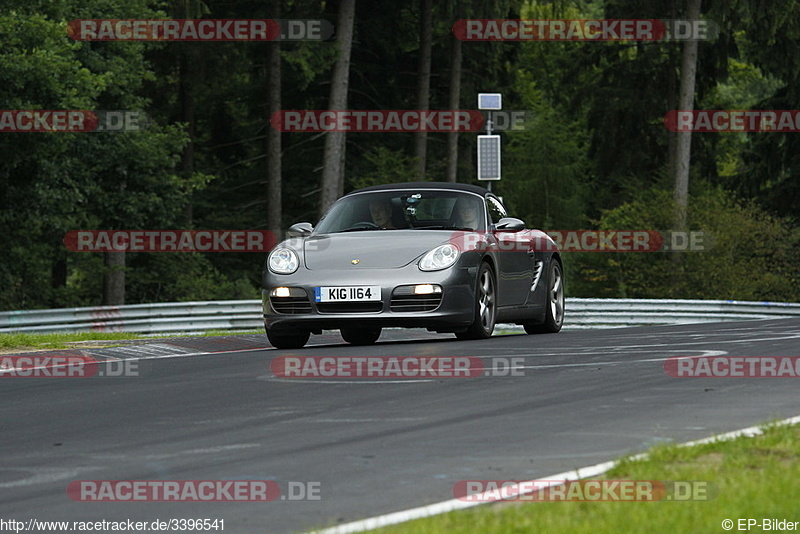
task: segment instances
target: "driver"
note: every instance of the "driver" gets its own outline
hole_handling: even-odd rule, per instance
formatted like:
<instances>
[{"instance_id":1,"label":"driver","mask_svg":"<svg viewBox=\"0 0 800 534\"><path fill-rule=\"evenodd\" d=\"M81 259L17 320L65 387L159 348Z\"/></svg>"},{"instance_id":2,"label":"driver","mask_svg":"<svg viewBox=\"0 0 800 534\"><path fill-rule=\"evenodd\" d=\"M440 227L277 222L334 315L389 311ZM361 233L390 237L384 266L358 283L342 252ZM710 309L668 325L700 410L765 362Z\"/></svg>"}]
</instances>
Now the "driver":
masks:
<instances>
[{"instance_id":1,"label":"driver","mask_svg":"<svg viewBox=\"0 0 800 534\"><path fill-rule=\"evenodd\" d=\"M460 220L460 226L473 230L477 230L479 227L479 211L474 202L462 201L457 204L458 216Z\"/></svg>"},{"instance_id":2,"label":"driver","mask_svg":"<svg viewBox=\"0 0 800 534\"><path fill-rule=\"evenodd\" d=\"M397 229L392 220L391 216L392 212L390 203L388 201L374 200L370 202L370 213L373 220L379 227L386 229Z\"/></svg>"}]
</instances>

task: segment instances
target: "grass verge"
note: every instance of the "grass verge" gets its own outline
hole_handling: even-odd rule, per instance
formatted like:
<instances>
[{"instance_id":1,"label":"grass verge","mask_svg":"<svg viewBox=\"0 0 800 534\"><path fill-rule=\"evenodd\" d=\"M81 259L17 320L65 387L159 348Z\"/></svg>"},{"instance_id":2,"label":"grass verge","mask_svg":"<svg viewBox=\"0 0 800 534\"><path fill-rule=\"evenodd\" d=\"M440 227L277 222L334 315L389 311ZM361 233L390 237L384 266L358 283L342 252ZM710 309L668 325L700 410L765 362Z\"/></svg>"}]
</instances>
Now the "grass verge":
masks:
<instances>
[{"instance_id":1,"label":"grass verge","mask_svg":"<svg viewBox=\"0 0 800 534\"><path fill-rule=\"evenodd\" d=\"M35 350L42 350L74 348L72 344L80 342L89 342L93 341L104 342L119 340L134 340L138 339L152 341L160 338L135 333L119 332L82 332L80 333L8 333L0 334L0 352ZM252 331L211 331L190 335L211 337L231 335L263 334L263 330L254 330ZM186 337L186 335L171 334L163 337ZM91 343L82 344L82 348L90 348ZM102 343L101 346L112 346L107 343Z\"/></svg>"},{"instance_id":2,"label":"grass verge","mask_svg":"<svg viewBox=\"0 0 800 534\"><path fill-rule=\"evenodd\" d=\"M648 459L624 460L599 479L666 481L706 481L710 490L708 500L641 502L535 502L517 503L505 502L481 506L370 531L383 534L473 533L521 533L537 532L611 534L634 532L663 533L726 532L721 523L728 518L733 521L733 531L739 531L738 519L756 519L758 524L751 526L750 531L761 532L777 528L763 528L765 519L800 521L800 426L770 425L763 435L688 447L672 445L656 447L650 451Z\"/></svg>"},{"instance_id":3,"label":"grass verge","mask_svg":"<svg viewBox=\"0 0 800 534\"><path fill-rule=\"evenodd\" d=\"M0 334L0 349L13 350L39 350L67 348L69 343L98 340L118 340L143 338L140 334L117 332L83 332L81 333L8 333Z\"/></svg>"}]
</instances>

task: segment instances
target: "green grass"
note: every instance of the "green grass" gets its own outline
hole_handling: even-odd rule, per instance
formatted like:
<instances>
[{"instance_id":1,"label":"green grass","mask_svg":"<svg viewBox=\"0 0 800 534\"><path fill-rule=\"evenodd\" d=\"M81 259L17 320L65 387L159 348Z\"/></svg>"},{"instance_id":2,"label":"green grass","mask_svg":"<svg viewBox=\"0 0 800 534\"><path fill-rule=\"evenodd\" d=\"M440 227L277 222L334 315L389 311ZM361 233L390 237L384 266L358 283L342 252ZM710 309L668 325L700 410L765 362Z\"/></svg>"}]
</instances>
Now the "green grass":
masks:
<instances>
[{"instance_id":1,"label":"green grass","mask_svg":"<svg viewBox=\"0 0 800 534\"><path fill-rule=\"evenodd\" d=\"M212 337L220 336L241 335L265 335L264 329L255 329L257 330L236 331L214 330L205 332L199 335L203 336Z\"/></svg>"},{"instance_id":2,"label":"green grass","mask_svg":"<svg viewBox=\"0 0 800 534\"><path fill-rule=\"evenodd\" d=\"M106 341L139 339L152 341L160 338L146 337L142 334L122 332L83 332L79 333L20 333L0 334L0 349L7 350L40 350L69 348L69 343L87 341ZM193 335L206 336L242 335L251 334L263 334L263 330L255 330L251 331L210 331Z\"/></svg>"},{"instance_id":3,"label":"green grass","mask_svg":"<svg viewBox=\"0 0 800 534\"><path fill-rule=\"evenodd\" d=\"M662 446L652 449L647 459L622 461L602 478L612 479L709 482L711 499L703 501L613 502L539 502L490 504L370 531L383 534L474 533L525 533L536 532L582 534L657 533L725 533L721 525L724 519L732 519L737 532L737 519L758 519L758 525L751 528L750 532L762 532L761 520L765 518L800 522L800 426L773 426L767 428L764 435L690 447Z\"/></svg>"},{"instance_id":4,"label":"green grass","mask_svg":"<svg viewBox=\"0 0 800 534\"><path fill-rule=\"evenodd\" d=\"M66 348L70 342L101 340L137 339L143 337L139 334L119 332L83 332L81 333L18 333L0 334L0 348L7 349L47 349L51 348L55 349Z\"/></svg>"}]
</instances>

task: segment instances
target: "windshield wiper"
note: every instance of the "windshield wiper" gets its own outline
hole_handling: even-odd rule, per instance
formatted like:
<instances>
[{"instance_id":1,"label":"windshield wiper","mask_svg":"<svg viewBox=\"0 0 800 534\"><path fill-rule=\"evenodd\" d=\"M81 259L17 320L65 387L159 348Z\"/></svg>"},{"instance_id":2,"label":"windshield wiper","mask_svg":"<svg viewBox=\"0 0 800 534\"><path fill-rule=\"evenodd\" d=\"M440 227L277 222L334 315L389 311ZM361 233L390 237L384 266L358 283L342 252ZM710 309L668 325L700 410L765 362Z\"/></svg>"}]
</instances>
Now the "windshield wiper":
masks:
<instances>
[{"instance_id":1,"label":"windshield wiper","mask_svg":"<svg viewBox=\"0 0 800 534\"><path fill-rule=\"evenodd\" d=\"M350 228L342 230L334 233L341 233L359 231L372 231L387 230L391 230L391 229L379 227L374 228L372 227L361 227L357 228Z\"/></svg>"},{"instance_id":2,"label":"windshield wiper","mask_svg":"<svg viewBox=\"0 0 800 534\"><path fill-rule=\"evenodd\" d=\"M433 226L411 227L411 229L420 230L451 230L472 231L476 231L472 228L468 227L455 226L439 225L435 225Z\"/></svg>"}]
</instances>

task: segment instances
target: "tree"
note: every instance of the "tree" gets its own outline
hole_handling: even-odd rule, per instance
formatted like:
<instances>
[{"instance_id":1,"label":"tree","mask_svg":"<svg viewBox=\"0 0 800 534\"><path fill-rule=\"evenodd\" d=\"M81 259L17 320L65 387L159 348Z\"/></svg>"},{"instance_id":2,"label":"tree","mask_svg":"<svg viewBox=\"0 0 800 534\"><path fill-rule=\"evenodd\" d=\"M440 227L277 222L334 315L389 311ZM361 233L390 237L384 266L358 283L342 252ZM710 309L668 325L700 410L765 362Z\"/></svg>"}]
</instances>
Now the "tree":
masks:
<instances>
[{"instance_id":1,"label":"tree","mask_svg":"<svg viewBox=\"0 0 800 534\"><path fill-rule=\"evenodd\" d=\"M85 261L67 253L61 240L68 230L95 228L126 229L157 227L175 219L185 204L192 183L179 176L176 166L187 139L181 128L153 124L143 131L122 133L96 133L6 134L0 141L0 149L7 156L0 165L0 195L3 207L0 226L4 239L3 253L8 261L0 262L0 280L7 284L0 306L7 309L60 306L69 295L70 268ZM145 110L148 100L140 95L144 81L153 76L144 54L151 47L161 46L153 43L118 42L96 43L71 41L66 34L66 21L82 17L92 8L113 18L159 18L144 2L133 1L109 10L77 0L44 7L21 4L0 16L0 35L5 44L0 54L0 97L9 109L50 109L81 110L104 109ZM119 284L108 286L105 298L120 302ZM100 304L100 292L96 292L91 303ZM120 263L110 260L115 270Z\"/></svg>"},{"instance_id":2,"label":"tree","mask_svg":"<svg viewBox=\"0 0 800 534\"><path fill-rule=\"evenodd\" d=\"M688 188L691 154L691 132L677 132L677 144L675 152L675 164L671 166L675 173L675 205L676 209L674 227L677 231L684 231L686 222L686 211L688 203ZM692 111L694 107L695 79L697 69L698 47L698 41L693 39L686 41L683 45L683 52L681 68L680 91L678 103L680 111ZM687 20L700 20L701 0L688 0Z\"/></svg>"},{"instance_id":3,"label":"tree","mask_svg":"<svg viewBox=\"0 0 800 534\"><path fill-rule=\"evenodd\" d=\"M267 126L267 144L266 148L267 164L267 227L275 232L279 232L282 227L282 162L281 131ZM281 49L280 40L267 44L267 119L268 123L271 115L281 109ZM271 18L275 20L280 19L281 2L275 1L272 6Z\"/></svg>"},{"instance_id":4,"label":"tree","mask_svg":"<svg viewBox=\"0 0 800 534\"><path fill-rule=\"evenodd\" d=\"M355 13L355 0L342 0L339 9L336 38L339 54L332 73L330 94L328 109L334 111L347 109L350 64L353 39L353 33ZM325 137L324 157L319 211L321 215L327 208L331 204L343 194L346 139L346 132L328 132Z\"/></svg>"},{"instance_id":5,"label":"tree","mask_svg":"<svg viewBox=\"0 0 800 534\"><path fill-rule=\"evenodd\" d=\"M417 109L427 111L430 107L430 88L431 70L432 36L433 32L432 23L432 0L419 0L419 60L416 93ZM416 131L414 135L414 156L417 161L416 178L424 181L426 173L427 139L427 131Z\"/></svg>"},{"instance_id":6,"label":"tree","mask_svg":"<svg viewBox=\"0 0 800 534\"><path fill-rule=\"evenodd\" d=\"M572 296L639 298L683 298L797 301L800 297L800 234L785 220L772 216L752 203L738 200L735 195L720 188L694 184L689 198L686 231L698 232L697 249L682 252L683 261L676 265L671 256L676 252L565 252L565 262L575 274L570 285ZM667 189L652 188L640 191L637 198L604 213L598 225L603 230L669 229L672 224L675 210L674 195ZM671 230L663 234L667 247L673 243Z\"/></svg>"},{"instance_id":7,"label":"tree","mask_svg":"<svg viewBox=\"0 0 800 534\"><path fill-rule=\"evenodd\" d=\"M463 58L462 45L462 41L451 32L449 37L451 49L449 65L449 96L448 101L450 110L456 110L460 108L462 65ZM454 131L447 134L447 160L446 181L451 182L457 182L458 162L458 143L459 133ZM460 15L462 11L460 2L456 10L456 20L461 19Z\"/></svg>"}]
</instances>

